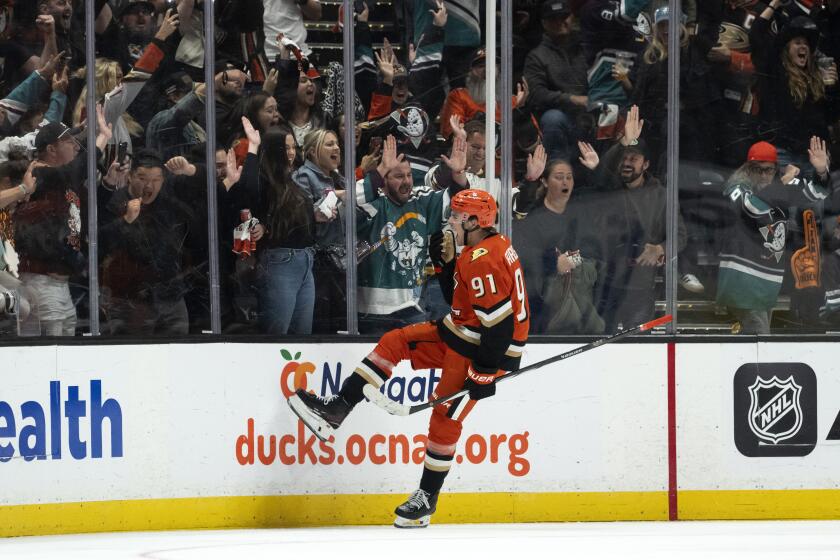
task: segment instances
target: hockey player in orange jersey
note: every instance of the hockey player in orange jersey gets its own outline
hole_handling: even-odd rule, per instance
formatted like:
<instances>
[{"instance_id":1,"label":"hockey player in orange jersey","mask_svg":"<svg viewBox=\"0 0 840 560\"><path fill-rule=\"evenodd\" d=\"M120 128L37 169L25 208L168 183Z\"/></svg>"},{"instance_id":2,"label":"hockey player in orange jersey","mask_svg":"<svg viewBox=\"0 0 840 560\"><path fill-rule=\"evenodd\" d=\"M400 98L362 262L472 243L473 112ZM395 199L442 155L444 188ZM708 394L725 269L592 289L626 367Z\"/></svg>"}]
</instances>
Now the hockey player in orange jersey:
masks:
<instances>
[{"instance_id":1,"label":"hockey player in orange jersey","mask_svg":"<svg viewBox=\"0 0 840 560\"><path fill-rule=\"evenodd\" d=\"M409 360L415 370L433 368L442 369L441 378L433 394L433 399L468 388L469 395L435 406L430 421L424 467L419 487L406 502L396 508L395 527L426 527L435 510L439 493L453 461L463 422L478 400L495 395L495 378L518 368L529 330L529 311L523 274L518 257L509 240L493 230L498 207L491 194L478 190L463 190L452 198L449 228L431 237L430 254L440 273L440 283L452 311L442 321L421 323L388 332L348 379L336 396L320 397L300 390L288 400L290 407L317 436L324 440L342 423L354 406L364 399L363 388L369 383L378 390L391 375L394 367L402 360ZM456 260L456 246L464 247Z\"/></svg>"}]
</instances>

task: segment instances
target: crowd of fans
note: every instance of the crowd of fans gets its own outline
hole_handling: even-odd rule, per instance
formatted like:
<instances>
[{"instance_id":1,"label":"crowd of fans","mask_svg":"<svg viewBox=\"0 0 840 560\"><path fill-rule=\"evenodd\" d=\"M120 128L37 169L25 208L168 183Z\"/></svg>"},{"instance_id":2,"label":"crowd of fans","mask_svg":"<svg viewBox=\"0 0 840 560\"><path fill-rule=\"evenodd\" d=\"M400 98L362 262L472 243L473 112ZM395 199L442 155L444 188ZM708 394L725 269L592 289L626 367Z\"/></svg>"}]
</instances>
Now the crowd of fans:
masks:
<instances>
[{"instance_id":1,"label":"crowd of fans","mask_svg":"<svg viewBox=\"0 0 840 560\"><path fill-rule=\"evenodd\" d=\"M114 335L175 335L206 331L210 324L210 255L219 254L221 311L225 333L332 334L346 330L346 272L349 258L357 261L359 331L371 335L447 313L429 257L430 238L446 226L451 196L466 187L511 199L514 245L523 263L534 334L597 334L614 332L651 319L664 295L663 264L678 255L680 298L704 301L716 309L719 323L740 333L770 333L774 310L787 301L787 319L797 330L829 331L840 310L840 196L831 164L840 146L840 86L836 61L840 55L840 0L683 0L679 30L670 29L671 14L665 0L514 0L512 37L496 38L513 44L514 96L488 106L485 69L501 57L484 49L483 1L354 2L354 92L346 89L341 57L343 19L337 3L318 0L215 0L215 38L204 37L204 0L95 0L96 68L85 68L85 10L82 0L0 0L0 328L5 334L66 336L86 331L88 256L97 251L101 332ZM669 243L677 255L666 255L666 156L668 144L680 143L678 238ZM679 108L668 106L669 34L679 33ZM513 108L513 152L501 153L500 102ZM345 96L353 96L354 146L345 146ZM215 174L218 215L208 221L207 174ZM513 162L514 184L504 186L498 178L503 157ZM215 50L214 83L205 83L205 48ZM669 109L679 110L679 138L668 138ZM495 153L494 181L485 179L486 150ZM349 208L355 208L356 238L345 236ZM355 157L355 177L344 177L344 157ZM218 247L209 246L208 223L218 224ZM496 138L486 138L485 119L497 121ZM97 216L92 224L87 203L95 189ZM88 153L95 152L96 176L87 176ZM208 87L215 93L215 114L207 115ZM95 95L96 115L88 115L88 95ZM215 161L206 162L207 142L215 146ZM348 181L356 182L356 200L350 205ZM95 94L86 88L88 71L94 72ZM215 138L207 138L207 118L215 122ZM88 146L87 127L95 127L95 146ZM89 243L95 226L99 243Z\"/></svg>"}]
</instances>

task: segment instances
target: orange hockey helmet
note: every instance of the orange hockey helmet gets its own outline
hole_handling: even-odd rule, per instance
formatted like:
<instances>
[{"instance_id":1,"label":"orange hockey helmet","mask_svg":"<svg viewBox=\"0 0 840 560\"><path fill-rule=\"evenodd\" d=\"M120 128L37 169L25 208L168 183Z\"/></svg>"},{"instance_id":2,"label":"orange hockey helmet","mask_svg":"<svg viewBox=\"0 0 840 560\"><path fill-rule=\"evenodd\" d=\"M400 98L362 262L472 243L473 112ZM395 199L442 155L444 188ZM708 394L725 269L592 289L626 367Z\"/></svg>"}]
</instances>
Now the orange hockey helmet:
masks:
<instances>
[{"instance_id":1,"label":"orange hockey helmet","mask_svg":"<svg viewBox=\"0 0 840 560\"><path fill-rule=\"evenodd\" d=\"M453 198L451 202L451 210L459 212L464 212L471 216L477 216L479 227L486 228L492 227L495 223L497 211L497 204L493 197L487 192L475 189L467 189L457 193Z\"/></svg>"}]
</instances>

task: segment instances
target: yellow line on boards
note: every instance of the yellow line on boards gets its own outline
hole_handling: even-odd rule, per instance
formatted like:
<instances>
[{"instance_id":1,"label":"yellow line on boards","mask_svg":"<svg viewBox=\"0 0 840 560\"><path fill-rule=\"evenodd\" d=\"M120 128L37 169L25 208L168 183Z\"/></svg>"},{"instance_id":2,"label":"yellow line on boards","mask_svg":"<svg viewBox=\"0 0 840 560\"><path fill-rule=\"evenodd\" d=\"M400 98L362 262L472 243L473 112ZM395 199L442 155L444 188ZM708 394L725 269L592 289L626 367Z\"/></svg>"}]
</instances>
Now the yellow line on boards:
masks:
<instances>
[{"instance_id":1,"label":"yellow line on boards","mask_svg":"<svg viewBox=\"0 0 840 560\"><path fill-rule=\"evenodd\" d=\"M348 525L384 525L393 522L393 508L405 499L405 495L359 494L189 498L84 502L30 505L0 506L0 537L96 532L240 528L304 527ZM667 492L583 492L579 493L470 493L442 495L434 519L435 523L506 523L584 521L662 521L668 518ZM840 519L840 489L834 490L680 491L678 497L679 518L683 520Z\"/></svg>"},{"instance_id":2,"label":"yellow line on boards","mask_svg":"<svg viewBox=\"0 0 840 560\"><path fill-rule=\"evenodd\" d=\"M358 494L354 495L313 495L189 498L108 501L6 506L0 506L0 537L97 532L191 529L298 527L345 525L383 525L393 523L395 509L408 495ZM434 523L502 523L572 521L668 520L668 494L664 492L509 493L458 493L441 495Z\"/></svg>"},{"instance_id":3,"label":"yellow line on boards","mask_svg":"<svg viewBox=\"0 0 840 560\"><path fill-rule=\"evenodd\" d=\"M759 520L782 519L840 519L840 490L759 490L744 491L738 490L716 491L701 490L697 491L680 490L678 494L678 515L681 520Z\"/></svg>"}]
</instances>

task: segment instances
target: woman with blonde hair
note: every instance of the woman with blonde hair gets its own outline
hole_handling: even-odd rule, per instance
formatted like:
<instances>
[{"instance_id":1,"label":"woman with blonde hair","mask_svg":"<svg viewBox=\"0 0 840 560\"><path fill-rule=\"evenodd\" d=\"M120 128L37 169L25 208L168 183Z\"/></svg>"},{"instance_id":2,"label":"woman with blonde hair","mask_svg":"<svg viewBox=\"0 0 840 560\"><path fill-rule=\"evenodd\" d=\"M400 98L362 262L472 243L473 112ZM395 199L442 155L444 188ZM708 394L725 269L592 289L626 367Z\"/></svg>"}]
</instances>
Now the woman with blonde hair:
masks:
<instances>
[{"instance_id":1,"label":"woman with blonde hair","mask_svg":"<svg viewBox=\"0 0 840 560\"><path fill-rule=\"evenodd\" d=\"M774 38L771 29L771 21L781 2L772 0L755 21L750 31L752 59L758 76L758 98L761 139L772 142L778 150L780 166L792 164L798 167L808 176L814 171L808 160L808 152L811 136L830 138L828 124L837 119L837 102L833 99L837 94L837 66L832 61L822 73L818 66L817 50L820 32L813 20L805 16L794 17Z\"/></svg>"},{"instance_id":2,"label":"woman with blonde hair","mask_svg":"<svg viewBox=\"0 0 840 560\"><path fill-rule=\"evenodd\" d=\"M313 331L317 333L334 333L345 328L346 309L345 278L347 248L345 243L344 208L345 180L339 171L341 163L341 150L336 132L324 129L316 129L307 133L304 139L302 151L304 164L293 173L292 178L314 200L316 224L316 253L315 264L316 294L314 324Z\"/></svg>"},{"instance_id":3,"label":"woman with blonde hair","mask_svg":"<svg viewBox=\"0 0 840 560\"><path fill-rule=\"evenodd\" d=\"M324 129L316 129L306 134L302 149L304 164L293 173L292 179L309 193L317 208L333 191L340 200L344 198L345 180L339 171L341 160L341 151L339 141L335 132ZM334 211L329 213L320 212L316 213L319 222L318 233L318 242L324 244L344 244L344 230L340 223L340 214L338 204Z\"/></svg>"},{"instance_id":4,"label":"woman with blonde hair","mask_svg":"<svg viewBox=\"0 0 840 560\"><path fill-rule=\"evenodd\" d=\"M178 14L169 9L159 29L129 73L123 76L118 62L104 58L97 58L95 66L96 101L105 98L103 103L106 122L113 126L113 135L104 152L106 162L111 162L115 158L117 147L124 142L128 145L128 154L133 152L132 136L142 137L143 129L127 111L129 107L155 72L166 55L161 45L178 29ZM83 89L73 113L74 125L78 125L85 118L84 111L87 90ZM84 78L85 70L80 70L79 77Z\"/></svg>"},{"instance_id":5,"label":"woman with blonde hair","mask_svg":"<svg viewBox=\"0 0 840 560\"><path fill-rule=\"evenodd\" d=\"M684 24L685 16L681 14L680 35L680 62L681 156L685 159L708 161L714 156L714 130L713 105L721 98L711 77L711 68L707 60L708 53L716 43L718 38L719 10L702 4L697 7L698 12L697 33L690 37ZM664 154L667 145L668 83L668 51L670 16L670 9L666 6L655 10L653 32L648 46L640 58L639 66L631 85L629 77L622 80L623 87L633 90L631 97L633 104L638 105L648 124L646 139L650 149L652 171L657 175L664 164Z\"/></svg>"},{"instance_id":6,"label":"woman with blonde hair","mask_svg":"<svg viewBox=\"0 0 840 560\"><path fill-rule=\"evenodd\" d=\"M96 90L95 94L97 101L105 99L105 95L119 87L123 79L123 73L119 62L111 59L103 58L96 58L94 81ZM74 108L72 117L74 126L79 126L86 117L87 86L84 86ZM130 136L140 138L143 133L143 127L128 113L123 113L122 119ZM86 80L86 68L81 68L74 75L75 79Z\"/></svg>"}]
</instances>

